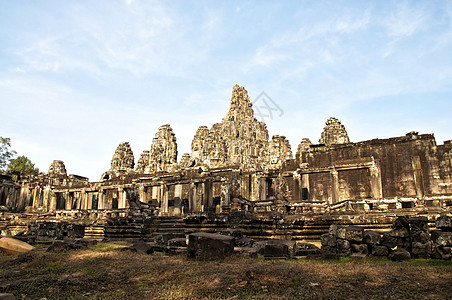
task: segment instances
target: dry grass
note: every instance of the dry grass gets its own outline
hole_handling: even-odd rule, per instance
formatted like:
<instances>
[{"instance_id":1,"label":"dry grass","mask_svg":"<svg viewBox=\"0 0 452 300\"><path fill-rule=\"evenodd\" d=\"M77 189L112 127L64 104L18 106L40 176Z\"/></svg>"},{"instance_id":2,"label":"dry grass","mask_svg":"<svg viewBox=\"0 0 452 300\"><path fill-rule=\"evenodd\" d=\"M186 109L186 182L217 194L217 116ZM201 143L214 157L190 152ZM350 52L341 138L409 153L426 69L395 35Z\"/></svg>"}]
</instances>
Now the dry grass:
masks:
<instances>
[{"instance_id":1,"label":"dry grass","mask_svg":"<svg viewBox=\"0 0 452 300\"><path fill-rule=\"evenodd\" d=\"M118 250L116 244L101 244L88 250L69 251L64 253L49 253L42 249L38 249L27 255L14 257L0 254L0 292L12 293L19 299L39 299L43 297L50 299L341 299L345 298L350 299L452 299L452 262L414 260L408 263L395 263L382 259L326 261L307 260L291 261L268 261L234 257L223 261L205 262L190 260L182 256L167 256L159 254L147 255Z\"/></svg>"}]
</instances>

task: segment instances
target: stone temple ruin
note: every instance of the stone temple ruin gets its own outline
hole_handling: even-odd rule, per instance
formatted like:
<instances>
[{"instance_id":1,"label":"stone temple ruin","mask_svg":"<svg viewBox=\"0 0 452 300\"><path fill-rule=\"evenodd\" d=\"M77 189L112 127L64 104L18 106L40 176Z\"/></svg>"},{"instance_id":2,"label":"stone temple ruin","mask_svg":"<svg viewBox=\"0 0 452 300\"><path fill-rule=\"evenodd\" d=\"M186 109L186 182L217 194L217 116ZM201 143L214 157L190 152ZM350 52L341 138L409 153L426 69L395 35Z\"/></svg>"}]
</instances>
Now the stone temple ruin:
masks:
<instances>
[{"instance_id":1,"label":"stone temple ruin","mask_svg":"<svg viewBox=\"0 0 452 300\"><path fill-rule=\"evenodd\" d=\"M426 216L431 227L437 216L450 213L452 205L452 141L447 141L442 145L437 145L433 134L420 134L412 132L400 137L351 142L344 125L334 117L327 120L318 144L313 144L308 138L302 138L294 155L288 140L282 134L269 137L266 124L255 118L251 101L245 88L235 85L233 89L229 109L222 121L211 126L200 126L194 135L191 146L191 153L184 153L177 162L177 138L170 125L159 126L149 150L143 150L135 165L135 157L128 142L121 143L114 152L110 169L103 173L98 182L90 182L85 177L67 174L64 163L55 159L47 174L27 176L14 183L8 176L0 176L0 227L3 235L19 232L34 222L59 221L83 226L85 236L105 238L148 238L160 234L171 233L175 236L199 230L214 232L222 228L240 228L247 237L258 239L272 237L303 241L320 240L320 235L329 232L330 224L347 225L360 225L373 229L390 230L392 224L400 215Z\"/></svg>"}]
</instances>

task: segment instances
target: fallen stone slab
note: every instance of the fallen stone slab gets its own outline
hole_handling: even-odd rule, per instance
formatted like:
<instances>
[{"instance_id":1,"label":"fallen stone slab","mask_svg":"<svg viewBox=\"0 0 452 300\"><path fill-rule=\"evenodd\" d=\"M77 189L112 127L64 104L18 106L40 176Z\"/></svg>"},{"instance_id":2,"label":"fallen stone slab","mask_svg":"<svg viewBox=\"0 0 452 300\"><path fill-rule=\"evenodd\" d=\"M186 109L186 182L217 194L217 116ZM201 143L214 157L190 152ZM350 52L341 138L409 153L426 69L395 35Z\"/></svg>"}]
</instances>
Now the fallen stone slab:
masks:
<instances>
[{"instance_id":1,"label":"fallen stone slab","mask_svg":"<svg viewBox=\"0 0 452 300\"><path fill-rule=\"evenodd\" d=\"M195 258L201 260L224 259L224 258L232 255L234 251L234 237L218 234L209 233L201 232L193 233L188 236L187 253L188 257Z\"/></svg>"},{"instance_id":2,"label":"fallen stone slab","mask_svg":"<svg viewBox=\"0 0 452 300\"><path fill-rule=\"evenodd\" d=\"M275 243L271 244L266 244L264 250L264 258L269 259L285 259L289 257L289 249L287 245L283 243Z\"/></svg>"},{"instance_id":3,"label":"fallen stone slab","mask_svg":"<svg viewBox=\"0 0 452 300\"><path fill-rule=\"evenodd\" d=\"M13 255L18 254L25 253L34 249L34 247L25 242L12 238L8 237L4 237L0 239L0 250L8 254L12 254Z\"/></svg>"}]
</instances>

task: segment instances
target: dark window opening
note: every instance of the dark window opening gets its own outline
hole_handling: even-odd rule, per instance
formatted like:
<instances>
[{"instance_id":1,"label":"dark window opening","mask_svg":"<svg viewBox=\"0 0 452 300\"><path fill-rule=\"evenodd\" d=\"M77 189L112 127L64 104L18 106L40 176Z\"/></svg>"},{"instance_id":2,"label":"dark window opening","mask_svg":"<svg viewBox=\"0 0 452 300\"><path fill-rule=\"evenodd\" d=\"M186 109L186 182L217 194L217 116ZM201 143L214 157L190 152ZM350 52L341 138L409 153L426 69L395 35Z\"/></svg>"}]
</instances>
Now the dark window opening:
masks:
<instances>
[{"instance_id":1,"label":"dark window opening","mask_svg":"<svg viewBox=\"0 0 452 300\"><path fill-rule=\"evenodd\" d=\"M407 202L401 202L402 204L402 208L411 208L414 206L412 205L413 203L409 201Z\"/></svg>"},{"instance_id":2,"label":"dark window opening","mask_svg":"<svg viewBox=\"0 0 452 300\"><path fill-rule=\"evenodd\" d=\"M98 209L98 199L97 195L93 195L92 198L92 209Z\"/></svg>"},{"instance_id":3,"label":"dark window opening","mask_svg":"<svg viewBox=\"0 0 452 300\"><path fill-rule=\"evenodd\" d=\"M57 193L56 196L57 196L56 207L57 210L61 210L65 209L65 203L64 198L63 198L61 193Z\"/></svg>"},{"instance_id":4,"label":"dark window opening","mask_svg":"<svg viewBox=\"0 0 452 300\"><path fill-rule=\"evenodd\" d=\"M371 210L375 209L374 208L374 207L373 203L368 203L370 211Z\"/></svg>"},{"instance_id":5,"label":"dark window opening","mask_svg":"<svg viewBox=\"0 0 452 300\"><path fill-rule=\"evenodd\" d=\"M302 188L302 200L309 200L309 192L308 188Z\"/></svg>"},{"instance_id":6,"label":"dark window opening","mask_svg":"<svg viewBox=\"0 0 452 300\"><path fill-rule=\"evenodd\" d=\"M172 200L168 200L168 206L170 207L174 207L175 206L175 202L173 198Z\"/></svg>"},{"instance_id":7,"label":"dark window opening","mask_svg":"<svg viewBox=\"0 0 452 300\"><path fill-rule=\"evenodd\" d=\"M118 209L118 199L116 198L112 198L112 209Z\"/></svg>"}]
</instances>

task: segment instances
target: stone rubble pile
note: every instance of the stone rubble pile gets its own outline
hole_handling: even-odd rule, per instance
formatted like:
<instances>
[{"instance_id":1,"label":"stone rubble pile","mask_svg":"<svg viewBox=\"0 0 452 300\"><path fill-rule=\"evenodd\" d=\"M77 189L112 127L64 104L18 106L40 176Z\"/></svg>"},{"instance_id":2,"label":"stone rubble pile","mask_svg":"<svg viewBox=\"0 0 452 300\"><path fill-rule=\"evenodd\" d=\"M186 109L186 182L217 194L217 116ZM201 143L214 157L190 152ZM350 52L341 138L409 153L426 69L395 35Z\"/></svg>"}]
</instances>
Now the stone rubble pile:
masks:
<instances>
[{"instance_id":1,"label":"stone rubble pile","mask_svg":"<svg viewBox=\"0 0 452 300\"><path fill-rule=\"evenodd\" d=\"M331 225L329 232L321 236L322 251L326 257L339 257L343 256L364 257L369 255L382 257L386 256L392 260L400 261L412 258L430 258L443 259L447 260L451 259L452 235L452 230L451 221L452 217L446 215L438 218L436 222L436 229L430 233L427 217L410 217L404 216L398 217L392 225L392 229L388 232L381 233L370 230L366 230L362 227L356 226L349 226Z\"/></svg>"}]
</instances>

